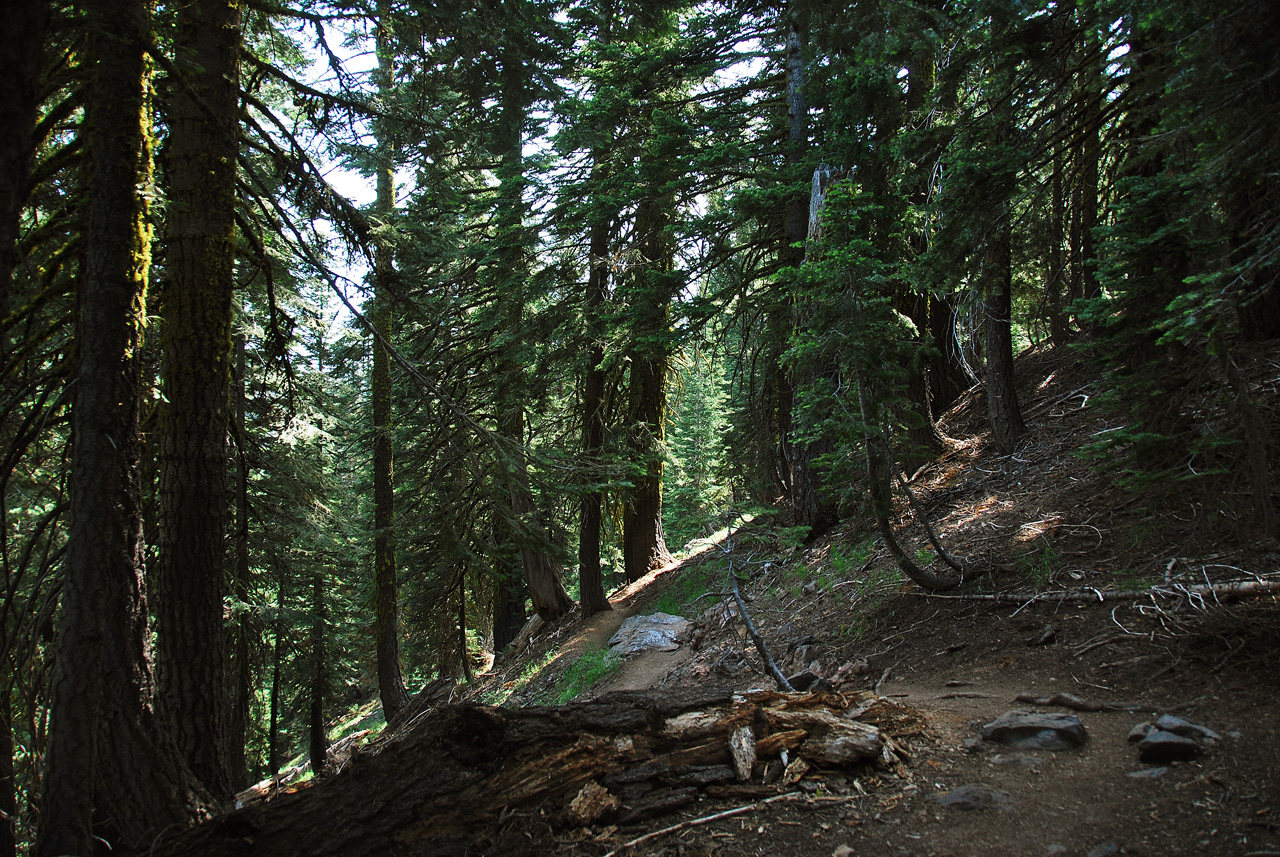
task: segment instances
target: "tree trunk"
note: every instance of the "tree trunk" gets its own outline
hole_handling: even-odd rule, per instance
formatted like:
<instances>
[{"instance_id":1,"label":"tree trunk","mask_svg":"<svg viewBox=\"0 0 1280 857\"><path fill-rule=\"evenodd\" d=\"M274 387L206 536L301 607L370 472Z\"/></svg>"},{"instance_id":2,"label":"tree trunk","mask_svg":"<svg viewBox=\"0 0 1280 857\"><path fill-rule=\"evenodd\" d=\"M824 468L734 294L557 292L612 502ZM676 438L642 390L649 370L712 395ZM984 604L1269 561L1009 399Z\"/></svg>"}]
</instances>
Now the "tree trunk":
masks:
<instances>
[{"instance_id":1,"label":"tree trunk","mask_svg":"<svg viewBox=\"0 0 1280 857\"><path fill-rule=\"evenodd\" d=\"M810 448L811 443L794 438L795 418L795 393L801 382L793 368L788 375L780 379L778 408L780 440L786 460L786 471L794 525L808 527L813 535L826 530L838 520L838 512L834 503L822 485L813 463L820 451ZM809 124L804 79L803 45L807 35L802 19L804 5L793 0L787 7L786 66L786 100L788 112L788 142L785 160L794 173L799 173L808 150ZM813 197L798 193L788 203L780 261L785 266L799 269L805 258L804 242L810 233ZM796 306L794 297L788 302L793 316L803 313L803 308Z\"/></svg>"},{"instance_id":2,"label":"tree trunk","mask_svg":"<svg viewBox=\"0 0 1280 857\"><path fill-rule=\"evenodd\" d=\"M236 604L231 656L232 676L230 719L228 734L229 770L233 788L240 791L252 783L247 769L246 748L253 690L250 658L252 625L248 603L251 580L249 548L249 509L248 486L249 472L245 417L246 411L246 360L244 335L239 333L235 340L235 430L237 441L235 497L234 565L232 577L232 591Z\"/></svg>"},{"instance_id":3,"label":"tree trunk","mask_svg":"<svg viewBox=\"0 0 1280 857\"><path fill-rule=\"evenodd\" d=\"M268 727L268 753L267 766L269 775L274 776L279 770L280 765L279 730L282 672L285 600L285 583L284 574L279 574L277 582L276 614L274 628L272 676L269 704Z\"/></svg>"},{"instance_id":4,"label":"tree trunk","mask_svg":"<svg viewBox=\"0 0 1280 857\"><path fill-rule=\"evenodd\" d=\"M579 586L582 610L585 617L611 608L603 584L601 565L601 538L603 494L598 485L603 477L601 470L604 442L604 403L606 379L603 364L605 358L600 320L606 294L608 273L606 256L608 249L609 223L601 220L592 225L589 246L590 271L587 288L585 314L588 345L588 363L584 380L583 411L584 458L588 478L593 484L583 495L581 511L579 553Z\"/></svg>"},{"instance_id":5,"label":"tree trunk","mask_svg":"<svg viewBox=\"0 0 1280 857\"><path fill-rule=\"evenodd\" d=\"M157 623L157 701L162 714L173 722L179 747L200 780L221 798L234 794L228 766L226 656L224 637L225 553L228 410L234 296L236 161L239 151L239 65L241 4L232 0L192 0L177 9L175 55L183 81L175 85L169 117L168 174L170 180L167 269L163 314L164 391L167 404L161 411L159 462L160 520L155 612Z\"/></svg>"},{"instance_id":6,"label":"tree trunk","mask_svg":"<svg viewBox=\"0 0 1280 857\"><path fill-rule=\"evenodd\" d=\"M511 515L526 583L535 612L545 620L554 621L572 608L573 602L564 587L560 570L547 553L545 530L529 480L525 448L525 421L524 417L526 386L523 376L523 338L519 333L524 327L528 242L524 220L523 138L528 106L527 84L522 58L508 45L503 58L503 89L498 131L498 147L502 165L500 195L496 217L498 249L496 277L500 299L506 301L506 333L511 338L501 354L497 398L499 434L510 444L506 463Z\"/></svg>"},{"instance_id":7,"label":"tree trunk","mask_svg":"<svg viewBox=\"0 0 1280 857\"><path fill-rule=\"evenodd\" d=\"M200 815L205 800L171 741L151 714L147 616L143 589L138 434L141 342L150 259L149 195L137 191L151 185L149 67L143 50L149 39L149 8L140 0L102 0L89 10L88 67L94 70L86 103L88 189L76 340L77 369L72 416L71 514L57 639L40 826L35 853L43 856L94 853L93 812L110 823L98 834L125 847L137 846L150 834L171 825L182 826Z\"/></svg>"},{"instance_id":8,"label":"tree trunk","mask_svg":"<svg viewBox=\"0 0 1280 857\"><path fill-rule=\"evenodd\" d=\"M987 250L983 274L985 289L984 347L986 363L986 387L989 421L993 443L1001 454L1010 454L1026 431L1017 401L1014 377L1011 326L1012 280L1010 223L1006 219L996 225Z\"/></svg>"},{"instance_id":9,"label":"tree trunk","mask_svg":"<svg viewBox=\"0 0 1280 857\"><path fill-rule=\"evenodd\" d=\"M669 563L672 558L666 546L662 515L663 446L665 435L666 409L666 377L669 361L664 344L650 343L647 355L635 354L632 359L630 386L631 417L637 437L633 448L637 457L633 465L641 468L626 496L623 517L624 539L624 568L628 581L636 581L648 573Z\"/></svg>"},{"instance_id":10,"label":"tree trunk","mask_svg":"<svg viewBox=\"0 0 1280 857\"><path fill-rule=\"evenodd\" d=\"M312 673L309 704L309 754L312 770L317 777L323 777L327 772L328 741L324 713L324 704L328 686L328 679L325 638L327 633L324 571L319 568L314 572L312 595L311 659Z\"/></svg>"},{"instance_id":11,"label":"tree trunk","mask_svg":"<svg viewBox=\"0 0 1280 857\"><path fill-rule=\"evenodd\" d=\"M513 642L526 621L526 589L522 579L512 579L503 574L495 580L493 591L493 649L495 653L500 653Z\"/></svg>"},{"instance_id":12,"label":"tree trunk","mask_svg":"<svg viewBox=\"0 0 1280 857\"><path fill-rule=\"evenodd\" d=\"M933 405L936 413L946 410L968 389L976 382L963 360L955 326L956 311L954 296L940 297L931 295L929 309L929 328L931 341L939 353L931 362L929 377Z\"/></svg>"},{"instance_id":13,"label":"tree trunk","mask_svg":"<svg viewBox=\"0 0 1280 857\"><path fill-rule=\"evenodd\" d=\"M394 275L393 249L386 239L379 239L375 248L374 275L375 292L370 321L379 335L374 336L371 390L373 427L374 537L374 630L379 691L385 718L389 723L409 701L402 677L399 650L398 611L398 581L396 547L390 357L382 339L390 334L390 282ZM395 211L394 173L397 149L384 120L375 122L375 135L377 139L376 210L384 221L389 220ZM382 94L389 94L394 83L395 61L389 31L389 2L378 3L377 55L378 59L377 84Z\"/></svg>"},{"instance_id":14,"label":"tree trunk","mask_svg":"<svg viewBox=\"0 0 1280 857\"><path fill-rule=\"evenodd\" d=\"M0 857L17 857L17 833L16 829L17 807L17 800L14 757L14 744L12 728L12 691L11 682L6 681L2 691L3 697L0 701Z\"/></svg>"},{"instance_id":15,"label":"tree trunk","mask_svg":"<svg viewBox=\"0 0 1280 857\"><path fill-rule=\"evenodd\" d=\"M19 233L20 214L27 197L29 174L35 149L34 133L38 110L43 60L44 36L49 14L48 0L9 0L3 4L4 31L0 38L0 67L6 71L0 77L0 115L6 118L0 125L0 320L7 315L13 272L19 260L16 244Z\"/></svg>"}]
</instances>

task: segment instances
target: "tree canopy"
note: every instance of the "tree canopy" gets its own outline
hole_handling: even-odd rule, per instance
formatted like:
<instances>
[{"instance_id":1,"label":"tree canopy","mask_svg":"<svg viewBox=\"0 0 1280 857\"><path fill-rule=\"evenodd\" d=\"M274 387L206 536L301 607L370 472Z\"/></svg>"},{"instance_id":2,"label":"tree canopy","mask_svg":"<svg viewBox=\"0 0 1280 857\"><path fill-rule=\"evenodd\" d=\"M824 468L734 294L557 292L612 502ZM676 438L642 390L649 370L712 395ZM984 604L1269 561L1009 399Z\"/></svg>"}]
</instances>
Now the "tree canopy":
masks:
<instances>
[{"instance_id":1,"label":"tree canopy","mask_svg":"<svg viewBox=\"0 0 1280 857\"><path fill-rule=\"evenodd\" d=\"M1234 367L1233 348L1280 335L1280 135L1276 130L1280 12L1259 0L984 0L968 3L524 0L462 6L407 0L30 1L6 6L0 142L0 342L4 582L3 853L88 853L94 836L133 848L158 826L196 820L304 751L323 770L327 722L376 692L390 720L429 679L467 675L508 646L527 620L608 609L608 592L665 564L686 543L751 508L811 538L844 516L868 516L887 538L896 481L947 448L935 419L973 385L986 394L990 443L1014 453L1027 430L1011 382L1014 353L1026 347L1077 347L1099 371L1119 428L1080 445L1128 486L1233 475L1248 482L1254 526L1277 535L1265 432ZM1208 389L1233 402L1229 436L1209 431L1197 402ZM947 587L960 579L916 568L913 581Z\"/></svg>"}]
</instances>

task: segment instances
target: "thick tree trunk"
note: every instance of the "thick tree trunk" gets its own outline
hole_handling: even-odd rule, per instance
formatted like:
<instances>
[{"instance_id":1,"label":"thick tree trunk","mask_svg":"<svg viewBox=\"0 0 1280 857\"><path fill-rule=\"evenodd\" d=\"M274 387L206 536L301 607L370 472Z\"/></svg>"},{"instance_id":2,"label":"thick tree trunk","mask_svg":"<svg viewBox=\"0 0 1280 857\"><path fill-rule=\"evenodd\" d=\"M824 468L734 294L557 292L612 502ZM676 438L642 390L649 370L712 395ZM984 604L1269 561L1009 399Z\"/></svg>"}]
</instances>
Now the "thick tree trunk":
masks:
<instances>
[{"instance_id":1,"label":"thick tree trunk","mask_svg":"<svg viewBox=\"0 0 1280 857\"><path fill-rule=\"evenodd\" d=\"M511 445L506 463L511 515L526 583L535 612L545 620L554 621L572 608L573 602L563 585L561 572L547 552L545 530L530 483L525 448L525 384L522 355L528 263L529 241L525 224L523 143L529 96L523 60L512 47L507 47L503 62L503 90L498 132L502 166L500 198L496 215L498 249L496 277L501 301L505 301L506 333L511 339L500 358L500 377L497 394L498 432Z\"/></svg>"},{"instance_id":2,"label":"thick tree trunk","mask_svg":"<svg viewBox=\"0 0 1280 857\"><path fill-rule=\"evenodd\" d=\"M493 627L493 649L495 653L500 653L513 642L526 621L526 589L522 579L512 579L505 575L496 578L493 589L492 621Z\"/></svg>"},{"instance_id":3,"label":"thick tree trunk","mask_svg":"<svg viewBox=\"0 0 1280 857\"><path fill-rule=\"evenodd\" d=\"M18 238L20 213L26 201L30 168L34 154L34 132L38 110L43 60L44 36L50 10L47 0L5 0L0 6L0 17L5 22L0 37L0 68L5 70L0 77L0 115L6 119L0 125L0 320L7 316L13 271L18 261L16 242Z\"/></svg>"},{"instance_id":4,"label":"thick tree trunk","mask_svg":"<svg viewBox=\"0 0 1280 857\"><path fill-rule=\"evenodd\" d=\"M667 378L670 362L670 304L673 288L671 276L675 252L666 230L675 201L664 191L642 201L635 217L635 230L645 263L634 282L628 389L632 485L624 495L623 522L624 571L628 581L635 581L672 560L665 542L662 515L662 499L667 409ZM655 160L663 155L661 147L655 153Z\"/></svg>"},{"instance_id":5,"label":"thick tree trunk","mask_svg":"<svg viewBox=\"0 0 1280 857\"><path fill-rule=\"evenodd\" d=\"M399 593L396 551L392 390L389 353L382 340L390 334L390 284L394 274L394 251L385 239L380 239L375 249L375 295L370 320L378 334L373 337L373 359L371 389L373 429L374 533L374 631L379 691L385 718L389 723L409 701L402 676L399 649L398 598ZM379 217L389 220L395 211L394 172L397 152L391 131L381 119L374 127L377 140L376 207ZM377 84L382 92L389 93L395 80L394 55L389 32L389 3L379 2L378 9L377 55L378 59Z\"/></svg>"},{"instance_id":6,"label":"thick tree trunk","mask_svg":"<svg viewBox=\"0 0 1280 857\"><path fill-rule=\"evenodd\" d=\"M669 563L672 558L666 546L662 517L663 442L665 437L667 356L663 344L651 344L648 355L637 354L632 358L630 386L631 417L637 437L635 442L636 466L641 469L626 494L623 519L624 537L624 568L628 581L636 581L648 573Z\"/></svg>"},{"instance_id":7,"label":"thick tree trunk","mask_svg":"<svg viewBox=\"0 0 1280 857\"><path fill-rule=\"evenodd\" d=\"M198 777L220 798L234 794L228 766L226 656L224 637L225 554L228 412L234 295L236 160L238 156L240 19L241 4L232 0L193 0L178 7L175 52L183 82L174 86L167 157L170 182L167 269L163 314L164 391L167 402L160 415L160 520L155 612L157 621L157 700L162 714L172 721L180 749Z\"/></svg>"},{"instance_id":8,"label":"thick tree trunk","mask_svg":"<svg viewBox=\"0 0 1280 857\"><path fill-rule=\"evenodd\" d=\"M1011 453L1026 430L1017 400L1014 378L1011 326L1012 296L1012 281L1010 225L1007 220L996 225L987 252L983 274L985 289L984 347L986 363L985 383L987 396L989 421L993 444L1002 455Z\"/></svg>"},{"instance_id":9,"label":"thick tree trunk","mask_svg":"<svg viewBox=\"0 0 1280 857\"><path fill-rule=\"evenodd\" d=\"M185 824L199 816L204 799L172 743L150 712L150 667L146 655L149 637L143 591L138 432L141 343L150 260L149 196L137 190L151 185L149 70L143 47L149 40L149 9L142 0L103 0L91 7L88 58L94 72L86 104L89 174L76 344L78 363L72 417L71 514L60 611L37 855L90 854L96 849L91 818L95 811L111 825L98 835L131 848L162 827Z\"/></svg>"}]
</instances>

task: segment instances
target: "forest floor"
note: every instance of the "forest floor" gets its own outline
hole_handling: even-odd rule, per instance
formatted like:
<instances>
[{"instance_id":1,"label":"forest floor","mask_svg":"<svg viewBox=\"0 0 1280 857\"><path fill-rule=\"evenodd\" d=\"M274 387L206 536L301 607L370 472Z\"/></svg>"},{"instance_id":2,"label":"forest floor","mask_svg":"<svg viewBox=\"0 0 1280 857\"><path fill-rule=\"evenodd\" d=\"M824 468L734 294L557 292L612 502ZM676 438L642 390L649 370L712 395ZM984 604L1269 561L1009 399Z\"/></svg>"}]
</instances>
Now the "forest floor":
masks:
<instances>
[{"instance_id":1,"label":"forest floor","mask_svg":"<svg viewBox=\"0 0 1280 857\"><path fill-rule=\"evenodd\" d=\"M794 857L1026 855L1280 855L1280 669L1280 603L1271 592L1233 598L1196 591L1196 585L1241 580L1274 582L1280 544L1252 537L1236 513L1249 486L1190 481L1139 493L1123 490L1078 450L1116 424L1097 406L1090 373L1061 349L1022 354L1016 367L1029 433L1014 455L998 456L985 443L982 393L973 393L945 415L941 428L956 440L946 454L916 474L911 486L949 552L987 573L944 596L931 596L902 579L885 547L866 528L852 522L801 548L739 533L733 551L751 616L787 675L809 671L843 692L874 690L918 715L922 728L896 736L906 764L810 772L792 787L794 799L704 797L675 813L626 827L603 824L558 830L554 849L563 854L790 855ZM467 698L517 705L551 702L575 659L603 648L624 617L675 606L696 624L679 651L636 655L587 692L597 696L619 689L700 687L773 688L725 590L724 541L616 593L611 613L561 623L464 689ZM1077 715L1088 736L1083 746L1066 750L1013 749L977 739L982 726L1013 709ZM1193 761L1144 765L1128 735L1135 725L1172 713L1222 737ZM1238 353L1257 404L1275 429L1280 411L1280 347ZM909 555L927 550L924 532L909 513L896 522ZM678 828L630 847L626 843L670 825ZM739 812L703 824L702 819L735 808Z\"/></svg>"}]
</instances>

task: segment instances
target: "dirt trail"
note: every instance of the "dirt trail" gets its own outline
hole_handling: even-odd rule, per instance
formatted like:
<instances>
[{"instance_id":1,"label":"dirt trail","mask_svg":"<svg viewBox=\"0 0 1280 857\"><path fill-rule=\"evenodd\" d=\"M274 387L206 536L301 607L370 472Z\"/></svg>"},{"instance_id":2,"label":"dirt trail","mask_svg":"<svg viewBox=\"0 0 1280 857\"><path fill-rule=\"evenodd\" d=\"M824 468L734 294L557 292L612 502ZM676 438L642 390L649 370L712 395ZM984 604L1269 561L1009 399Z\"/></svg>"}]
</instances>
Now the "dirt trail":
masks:
<instances>
[{"instance_id":1,"label":"dirt trail","mask_svg":"<svg viewBox=\"0 0 1280 857\"><path fill-rule=\"evenodd\" d=\"M914 477L913 489L951 551L987 569L957 600L933 599L900 579L887 552L854 523L801 550L782 549L762 534L741 565L750 612L786 673L812 668L844 691L876 690L920 713L925 731L904 741L905 767L810 772L797 784L802 798L771 803L706 798L670 817L618 829L588 829L560 835L561 853L597 857L657 828L738 807L742 814L662 834L620 854L822 857L1111 857L1115 855L1280 857L1280 675L1273 666L1280 643L1280 599L1271 593L1232 601L1177 596L1178 587L1267 575L1280 566L1280 546L1233 525L1221 498L1192 485L1138 496L1116 489L1111 476L1078 457L1080 440L1109 429L1103 414L1092 407L1062 405L1064 395L1089 385L1068 351L1020 357L1021 397L1035 418L1016 456L998 456L984 446L982 397L968 397L943 420L946 435L966 439ZM726 606L712 626L699 629L699 649L636 656L611 680L590 691L688 686L771 687L737 617ZM1083 747L1060 751L1026 751L974 742L982 726L1014 708L1076 714L1089 736ZM1225 736L1200 758L1162 768L1140 763L1128 736L1134 725L1170 712ZM626 616L646 613L682 572L670 566L625 589L615 599L615 610L572 630L572 651L604 645ZM992 594L1130 591L1155 583L1169 595L1136 599L985 602ZM1045 699L1063 691L1096 703L1142 703L1138 711L1080 711L1016 701L1025 692ZM894 521L908 555L929 555L912 512ZM968 810L940 804L938 798L962 786L974 786L990 803ZM1264 392L1269 414L1280 414L1273 392Z\"/></svg>"}]
</instances>

